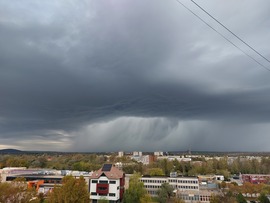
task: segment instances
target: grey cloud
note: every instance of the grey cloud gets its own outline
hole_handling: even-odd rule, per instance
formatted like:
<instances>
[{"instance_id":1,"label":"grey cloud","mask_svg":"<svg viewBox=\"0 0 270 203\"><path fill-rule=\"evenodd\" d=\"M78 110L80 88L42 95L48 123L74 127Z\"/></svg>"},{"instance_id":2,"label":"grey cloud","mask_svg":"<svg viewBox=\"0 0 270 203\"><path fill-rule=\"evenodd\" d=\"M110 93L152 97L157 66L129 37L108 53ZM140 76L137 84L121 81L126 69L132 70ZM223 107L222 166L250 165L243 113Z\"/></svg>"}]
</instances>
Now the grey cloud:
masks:
<instances>
[{"instance_id":1,"label":"grey cloud","mask_svg":"<svg viewBox=\"0 0 270 203\"><path fill-rule=\"evenodd\" d=\"M178 145L168 144L179 138L174 132L181 131L180 127L186 130L184 142L178 146L183 150L186 142L198 149L205 149L212 146L206 142L202 147L197 141L199 135L204 136L209 143L218 143L218 138L223 139L231 131L222 126L234 126L232 131L234 135L243 128L252 128L253 124L269 123L269 74L209 29L174 1L80 1L59 1L41 3L0 2L0 22L0 140L5 138L5 144L9 146L12 140L19 139L18 146L27 148L28 145L20 140L59 140L62 149L69 150L80 149L70 145L78 140L95 138L100 149L108 149L102 141L123 140L123 145L127 150L129 145L146 150L149 144L151 149L164 147L167 142L167 149L176 149ZM267 9L270 3L261 1L258 7L259 11L252 11L251 15L238 4L234 3L235 7L230 10L232 2L228 1L223 7L218 7L213 0L202 4L223 22L236 30L247 39L251 39L258 49L263 51L266 56L270 56L270 51L265 42L269 39L269 21ZM249 9L254 8L254 2L248 1L245 6ZM179 122L192 123L192 127L201 130L190 130L190 124L180 125ZM145 147L142 141L145 137L150 141ZM118 145L112 145L110 150L118 149ZM209 126L204 123L214 122L215 126ZM193 4L186 4L197 11ZM254 25L252 31L248 25L248 23ZM88 149L81 140L80 145ZM234 149L240 145L235 146L227 149ZM213 128L214 134L208 128ZM91 134L87 134L89 127ZM242 19L247 19L245 24ZM101 123L100 127L95 127Z\"/></svg>"},{"instance_id":2,"label":"grey cloud","mask_svg":"<svg viewBox=\"0 0 270 203\"><path fill-rule=\"evenodd\" d=\"M160 118L156 118L121 117L109 122L91 124L78 132L73 132L76 136L76 140L74 140L74 146L78 145L81 146L80 151L113 151L118 150L131 151L139 149L145 151L154 151L162 149L163 151L183 150L222 151L268 151L268 147L264 143L268 136L269 126L268 124L250 125L251 124L240 123L212 121L191 120L175 122L175 120ZM258 138L254 142L254 137ZM97 135L99 139L96 139Z\"/></svg>"}]
</instances>

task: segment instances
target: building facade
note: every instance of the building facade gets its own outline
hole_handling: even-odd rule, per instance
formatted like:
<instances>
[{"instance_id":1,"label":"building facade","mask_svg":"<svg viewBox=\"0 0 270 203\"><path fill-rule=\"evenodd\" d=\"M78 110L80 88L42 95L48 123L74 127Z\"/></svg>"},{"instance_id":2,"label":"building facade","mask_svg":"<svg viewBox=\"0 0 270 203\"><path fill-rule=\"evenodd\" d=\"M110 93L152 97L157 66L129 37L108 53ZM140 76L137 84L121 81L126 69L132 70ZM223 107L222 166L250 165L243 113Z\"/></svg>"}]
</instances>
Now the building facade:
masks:
<instances>
[{"instance_id":1,"label":"building facade","mask_svg":"<svg viewBox=\"0 0 270 203\"><path fill-rule=\"evenodd\" d=\"M173 187L175 196L183 200L187 203L195 203L199 202L204 203L210 203L211 198L213 194L218 194L218 192L214 190L202 189L201 188L199 180L197 177L142 177L141 180L144 184L144 186L150 196L157 196L157 193L163 183L167 183Z\"/></svg>"},{"instance_id":2,"label":"building facade","mask_svg":"<svg viewBox=\"0 0 270 203\"><path fill-rule=\"evenodd\" d=\"M263 183L265 184L270 182L270 175L268 174L241 174L240 177L240 181L241 179L242 183L249 182L253 184L258 184Z\"/></svg>"},{"instance_id":3,"label":"building facade","mask_svg":"<svg viewBox=\"0 0 270 203\"><path fill-rule=\"evenodd\" d=\"M149 194L152 196L156 196L158 191L163 183L169 183L174 189L176 194L177 191L199 191L199 183L198 178L192 177L178 177L174 178L170 177L142 177L141 180L144 184L144 186Z\"/></svg>"},{"instance_id":4,"label":"building facade","mask_svg":"<svg viewBox=\"0 0 270 203\"><path fill-rule=\"evenodd\" d=\"M124 152L123 151L119 151L118 153L118 157L123 157L124 156Z\"/></svg>"},{"instance_id":5,"label":"building facade","mask_svg":"<svg viewBox=\"0 0 270 203\"><path fill-rule=\"evenodd\" d=\"M125 174L120 170L111 164L104 164L102 168L97 171L93 172L92 176L90 176L89 183L90 198L92 201L92 203L97 203L99 199L100 200L103 199L107 200L111 203L117 203L122 201L124 192L125 176Z\"/></svg>"}]
</instances>

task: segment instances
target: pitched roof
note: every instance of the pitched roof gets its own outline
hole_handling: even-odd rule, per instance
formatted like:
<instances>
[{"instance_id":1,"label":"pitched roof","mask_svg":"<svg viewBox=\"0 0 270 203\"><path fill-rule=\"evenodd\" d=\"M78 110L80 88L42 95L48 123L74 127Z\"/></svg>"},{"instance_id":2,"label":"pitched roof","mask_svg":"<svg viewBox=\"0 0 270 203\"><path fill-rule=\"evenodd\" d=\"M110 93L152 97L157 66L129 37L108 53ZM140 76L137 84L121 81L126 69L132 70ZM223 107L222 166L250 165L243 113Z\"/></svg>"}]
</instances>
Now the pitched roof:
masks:
<instances>
[{"instance_id":1,"label":"pitched roof","mask_svg":"<svg viewBox=\"0 0 270 203\"><path fill-rule=\"evenodd\" d=\"M100 176L104 174L108 179L117 179L122 178L124 174L123 171L120 170L111 164L104 164L102 168L97 171L94 171L92 175L91 174L90 179L96 179L100 177Z\"/></svg>"}]
</instances>

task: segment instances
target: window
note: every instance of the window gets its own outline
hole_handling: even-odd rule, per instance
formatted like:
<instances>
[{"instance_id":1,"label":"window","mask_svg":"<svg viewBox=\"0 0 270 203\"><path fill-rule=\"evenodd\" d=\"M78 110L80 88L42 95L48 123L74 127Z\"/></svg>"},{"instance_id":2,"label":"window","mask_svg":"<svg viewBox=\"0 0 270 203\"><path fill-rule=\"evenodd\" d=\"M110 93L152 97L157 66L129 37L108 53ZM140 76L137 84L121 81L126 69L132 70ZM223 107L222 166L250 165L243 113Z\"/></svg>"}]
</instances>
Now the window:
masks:
<instances>
[{"instance_id":1,"label":"window","mask_svg":"<svg viewBox=\"0 0 270 203\"><path fill-rule=\"evenodd\" d=\"M99 184L101 183L97 184L96 192L100 195L101 194L106 194L106 196L109 192L109 185L107 184Z\"/></svg>"},{"instance_id":2,"label":"window","mask_svg":"<svg viewBox=\"0 0 270 203\"><path fill-rule=\"evenodd\" d=\"M108 183L112 184L116 184L116 181L111 181Z\"/></svg>"},{"instance_id":3,"label":"window","mask_svg":"<svg viewBox=\"0 0 270 203\"><path fill-rule=\"evenodd\" d=\"M98 183L98 180L92 180L92 183Z\"/></svg>"},{"instance_id":4,"label":"window","mask_svg":"<svg viewBox=\"0 0 270 203\"><path fill-rule=\"evenodd\" d=\"M98 190L104 191L108 189L107 187L98 187Z\"/></svg>"},{"instance_id":5,"label":"window","mask_svg":"<svg viewBox=\"0 0 270 203\"><path fill-rule=\"evenodd\" d=\"M97 193L95 192L91 192L91 195L97 195Z\"/></svg>"},{"instance_id":6,"label":"window","mask_svg":"<svg viewBox=\"0 0 270 203\"><path fill-rule=\"evenodd\" d=\"M99 183L103 184L107 184L108 182L109 181L100 180Z\"/></svg>"},{"instance_id":7,"label":"window","mask_svg":"<svg viewBox=\"0 0 270 203\"><path fill-rule=\"evenodd\" d=\"M109 193L109 196L111 196L115 197L115 193Z\"/></svg>"}]
</instances>

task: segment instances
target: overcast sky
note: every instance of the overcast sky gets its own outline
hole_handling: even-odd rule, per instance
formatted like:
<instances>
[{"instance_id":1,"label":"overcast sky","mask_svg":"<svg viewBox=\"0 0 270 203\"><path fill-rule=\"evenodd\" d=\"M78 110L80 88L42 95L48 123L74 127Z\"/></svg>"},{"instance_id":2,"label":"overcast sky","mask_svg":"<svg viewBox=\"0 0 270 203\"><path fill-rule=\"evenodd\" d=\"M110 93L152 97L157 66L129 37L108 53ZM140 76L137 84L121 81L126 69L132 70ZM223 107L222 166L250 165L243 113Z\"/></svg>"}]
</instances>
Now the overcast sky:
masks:
<instances>
[{"instance_id":1,"label":"overcast sky","mask_svg":"<svg viewBox=\"0 0 270 203\"><path fill-rule=\"evenodd\" d=\"M146 151L200 150L215 151L270 151L270 72L248 57L201 21L175 0L48 0L44 1L0 0L0 148L14 148L24 150L82 151L131 151L135 150ZM213 0L197 1L200 5L265 57L270 59L270 0L221 1ZM188 0L179 0L203 19L211 26L260 63L270 70L270 64L228 32Z\"/></svg>"}]
</instances>

